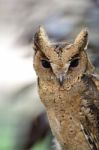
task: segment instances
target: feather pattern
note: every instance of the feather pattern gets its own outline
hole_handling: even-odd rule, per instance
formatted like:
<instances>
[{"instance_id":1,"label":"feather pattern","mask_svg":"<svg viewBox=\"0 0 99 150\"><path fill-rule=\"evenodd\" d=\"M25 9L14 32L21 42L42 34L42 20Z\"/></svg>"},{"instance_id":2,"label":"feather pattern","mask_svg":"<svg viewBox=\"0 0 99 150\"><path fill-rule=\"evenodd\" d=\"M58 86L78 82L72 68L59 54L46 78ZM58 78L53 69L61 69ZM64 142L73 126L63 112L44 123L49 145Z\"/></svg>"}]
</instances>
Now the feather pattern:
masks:
<instances>
[{"instance_id":1,"label":"feather pattern","mask_svg":"<svg viewBox=\"0 0 99 150\"><path fill-rule=\"evenodd\" d=\"M86 75L83 77L83 81L86 86L86 89L84 93L83 92L81 107L81 112L82 110L84 117L85 115L85 118L81 120L81 127L85 136L86 140L87 140L89 145L90 145L91 150L99 150L99 92L96 82L98 83L99 81L96 77L96 76L91 75L89 76L90 75Z\"/></svg>"}]
</instances>

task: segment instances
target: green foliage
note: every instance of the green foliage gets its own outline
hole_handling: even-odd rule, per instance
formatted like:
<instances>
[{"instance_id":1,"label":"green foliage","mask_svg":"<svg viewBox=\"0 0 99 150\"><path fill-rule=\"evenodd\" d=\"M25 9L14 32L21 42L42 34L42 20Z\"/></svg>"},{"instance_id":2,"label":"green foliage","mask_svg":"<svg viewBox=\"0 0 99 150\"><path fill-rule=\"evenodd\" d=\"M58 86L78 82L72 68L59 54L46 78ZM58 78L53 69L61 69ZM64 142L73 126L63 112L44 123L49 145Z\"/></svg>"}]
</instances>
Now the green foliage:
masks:
<instances>
[{"instance_id":1,"label":"green foliage","mask_svg":"<svg viewBox=\"0 0 99 150\"><path fill-rule=\"evenodd\" d=\"M49 150L50 148L49 149L50 145L50 136L47 136L46 138L38 142L37 141L37 145L36 143L35 146L30 150Z\"/></svg>"},{"instance_id":2,"label":"green foliage","mask_svg":"<svg viewBox=\"0 0 99 150\"><path fill-rule=\"evenodd\" d=\"M0 150L12 150L12 143L13 143L11 135L11 129L9 128L3 128L2 126L2 131L0 128Z\"/></svg>"}]
</instances>

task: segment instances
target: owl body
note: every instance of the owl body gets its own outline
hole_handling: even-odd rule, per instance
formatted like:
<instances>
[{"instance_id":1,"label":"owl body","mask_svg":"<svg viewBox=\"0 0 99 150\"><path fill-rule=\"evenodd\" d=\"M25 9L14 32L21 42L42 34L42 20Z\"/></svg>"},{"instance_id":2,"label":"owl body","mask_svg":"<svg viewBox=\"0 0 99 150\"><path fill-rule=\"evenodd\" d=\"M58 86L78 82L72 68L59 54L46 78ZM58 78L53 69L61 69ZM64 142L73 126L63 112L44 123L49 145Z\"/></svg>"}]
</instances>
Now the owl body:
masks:
<instances>
[{"instance_id":1,"label":"owl body","mask_svg":"<svg viewBox=\"0 0 99 150\"><path fill-rule=\"evenodd\" d=\"M52 132L55 137L60 145L62 150L99 150L99 134L99 129L98 131L99 125L98 123L99 117L98 118L99 113L98 109L99 103L98 105L99 91L97 85L95 82L96 80L94 76L92 75L93 71L93 67L89 60L85 51L85 48L87 44L87 30L80 33L73 44L58 44L52 46L48 41L48 40L43 29L42 29L36 34L34 44L35 53L34 60L34 67L38 76L38 89L40 98L46 109L47 114Z\"/></svg>"},{"instance_id":2,"label":"owl body","mask_svg":"<svg viewBox=\"0 0 99 150\"><path fill-rule=\"evenodd\" d=\"M53 133L56 138L57 136L57 140L61 143L62 147L68 150L90 150L88 143L86 141L85 137L81 128L81 124L80 120L83 119L83 115L81 110L81 106L83 97L82 95L85 90L87 90L86 87L86 83L84 83L83 79L79 79L72 87L68 89L67 86L65 88L65 83L63 87L59 87L56 81L56 84L53 82L49 84L49 83L42 81L39 80L39 93L42 101L44 105L45 105L49 120L50 125ZM83 145L82 147L82 143L84 143ZM50 88L51 87L53 88Z\"/></svg>"}]
</instances>

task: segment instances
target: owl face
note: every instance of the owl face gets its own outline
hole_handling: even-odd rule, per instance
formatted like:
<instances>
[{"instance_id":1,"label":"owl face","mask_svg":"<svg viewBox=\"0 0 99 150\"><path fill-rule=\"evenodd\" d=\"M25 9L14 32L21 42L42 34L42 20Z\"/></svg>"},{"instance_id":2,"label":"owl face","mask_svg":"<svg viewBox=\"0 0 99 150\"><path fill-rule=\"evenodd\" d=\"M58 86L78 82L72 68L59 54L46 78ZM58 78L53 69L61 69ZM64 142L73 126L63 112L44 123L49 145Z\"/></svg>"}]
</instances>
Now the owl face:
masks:
<instances>
[{"instance_id":1,"label":"owl face","mask_svg":"<svg viewBox=\"0 0 99 150\"><path fill-rule=\"evenodd\" d=\"M50 43L46 34L43 28L39 28L41 29L35 34L34 41L34 47L35 51L34 58L34 67L36 71L38 77L43 80L59 82L57 83L62 86L66 80L71 80L75 78L77 78L85 73L88 68L88 60L87 55L85 51L85 48L87 44L87 40L88 34L86 30L81 31L81 32L77 37L73 44L62 43L56 44Z\"/></svg>"}]
</instances>

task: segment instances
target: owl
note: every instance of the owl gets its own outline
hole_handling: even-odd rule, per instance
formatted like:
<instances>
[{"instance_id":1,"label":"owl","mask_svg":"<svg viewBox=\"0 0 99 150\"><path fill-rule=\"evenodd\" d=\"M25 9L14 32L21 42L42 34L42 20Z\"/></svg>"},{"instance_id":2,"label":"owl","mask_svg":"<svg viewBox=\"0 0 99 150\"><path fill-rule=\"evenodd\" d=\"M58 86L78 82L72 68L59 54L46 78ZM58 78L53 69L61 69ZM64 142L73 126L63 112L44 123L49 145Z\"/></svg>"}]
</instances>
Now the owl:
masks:
<instances>
[{"instance_id":1,"label":"owl","mask_svg":"<svg viewBox=\"0 0 99 150\"><path fill-rule=\"evenodd\" d=\"M59 150L99 150L99 77L94 72L94 67L91 62L86 52L87 47L88 43L88 32L86 28L85 28L80 32L72 43L67 42L63 42L55 43L50 41L43 27L40 27L36 33L34 37L34 44L33 48L35 52L34 55L33 63L36 73L38 77L38 90L41 100L45 107L49 122L52 132L56 139Z\"/></svg>"}]
</instances>

